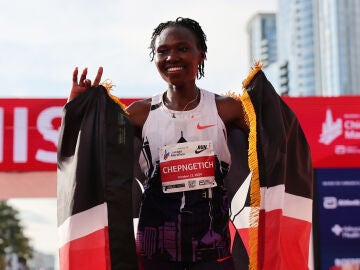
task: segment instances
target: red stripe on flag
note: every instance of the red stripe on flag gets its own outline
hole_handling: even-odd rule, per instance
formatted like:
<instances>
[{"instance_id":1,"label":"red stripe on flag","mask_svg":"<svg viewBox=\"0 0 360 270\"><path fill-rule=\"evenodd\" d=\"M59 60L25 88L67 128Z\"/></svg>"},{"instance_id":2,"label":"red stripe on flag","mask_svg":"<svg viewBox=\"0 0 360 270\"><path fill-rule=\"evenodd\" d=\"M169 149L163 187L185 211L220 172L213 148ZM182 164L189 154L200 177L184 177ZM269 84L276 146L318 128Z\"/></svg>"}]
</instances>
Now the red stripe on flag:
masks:
<instances>
[{"instance_id":1,"label":"red stripe on flag","mask_svg":"<svg viewBox=\"0 0 360 270\"><path fill-rule=\"evenodd\" d=\"M230 250L232 251L233 246L236 233L239 235L245 247L248 254L249 254L250 250L249 249L249 229L247 228L236 229L233 223L230 221L228 226L229 226L230 235L231 241Z\"/></svg>"},{"instance_id":2,"label":"red stripe on flag","mask_svg":"<svg viewBox=\"0 0 360 270\"><path fill-rule=\"evenodd\" d=\"M289 217L283 216L281 210L275 210L268 212L260 210L259 231L263 233L259 237L259 244L261 248L259 248L259 267L264 270L270 269L285 270L291 269L294 270L303 270L308 263L309 236L311 231L311 223L306 221ZM266 226L264 226L265 222L266 220Z\"/></svg>"},{"instance_id":3,"label":"red stripe on flag","mask_svg":"<svg viewBox=\"0 0 360 270\"><path fill-rule=\"evenodd\" d=\"M242 229L238 229L238 232L243 242L248 254L250 254L249 245L249 230L248 228L244 228Z\"/></svg>"},{"instance_id":4,"label":"red stripe on flag","mask_svg":"<svg viewBox=\"0 0 360 270\"><path fill-rule=\"evenodd\" d=\"M110 257L109 245L108 232L108 227L105 227L102 229L94 232L90 234L80 238L71 241L60 248L59 252L60 266L60 270L78 269L95 270L111 270Z\"/></svg>"}]
</instances>

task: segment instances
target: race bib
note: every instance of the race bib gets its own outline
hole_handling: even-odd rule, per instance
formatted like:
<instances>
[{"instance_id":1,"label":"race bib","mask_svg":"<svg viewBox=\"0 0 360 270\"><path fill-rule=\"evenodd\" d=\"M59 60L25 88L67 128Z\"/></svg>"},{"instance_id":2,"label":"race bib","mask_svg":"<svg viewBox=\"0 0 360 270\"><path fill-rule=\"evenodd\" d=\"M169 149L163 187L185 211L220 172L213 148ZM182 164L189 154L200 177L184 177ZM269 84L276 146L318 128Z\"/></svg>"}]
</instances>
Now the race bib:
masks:
<instances>
[{"instance_id":1,"label":"race bib","mask_svg":"<svg viewBox=\"0 0 360 270\"><path fill-rule=\"evenodd\" d=\"M188 142L169 145L159 148L161 178L163 190L164 193L170 193L216 187L215 174L215 158L213 149L213 145L211 141L198 141L196 142Z\"/></svg>"}]
</instances>

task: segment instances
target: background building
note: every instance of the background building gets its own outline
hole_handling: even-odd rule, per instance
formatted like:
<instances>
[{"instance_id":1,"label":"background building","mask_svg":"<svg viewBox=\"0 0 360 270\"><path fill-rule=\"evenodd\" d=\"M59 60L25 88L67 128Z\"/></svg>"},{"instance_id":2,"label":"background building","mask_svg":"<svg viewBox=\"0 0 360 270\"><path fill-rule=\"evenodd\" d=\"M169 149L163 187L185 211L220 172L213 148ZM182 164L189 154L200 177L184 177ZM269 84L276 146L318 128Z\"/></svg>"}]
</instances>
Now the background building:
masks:
<instances>
[{"instance_id":1,"label":"background building","mask_svg":"<svg viewBox=\"0 0 360 270\"><path fill-rule=\"evenodd\" d=\"M247 31L249 35L250 40L249 55L249 59L251 63L255 60L261 60L265 67L266 67L277 61L277 52L276 29L276 15L273 13L258 13L250 19L247 25Z\"/></svg>"},{"instance_id":2,"label":"background building","mask_svg":"<svg viewBox=\"0 0 360 270\"><path fill-rule=\"evenodd\" d=\"M317 61L319 61L318 66L320 71L319 82L322 95L337 95L360 94L360 5L360 1L356 0L319 0L314 1L317 19L314 27L318 29L317 46L318 54Z\"/></svg>"},{"instance_id":3,"label":"background building","mask_svg":"<svg viewBox=\"0 0 360 270\"><path fill-rule=\"evenodd\" d=\"M279 93L294 96L304 96L315 95L332 96L354 94L360 94L360 0L278 0L278 10L276 15L260 13L254 16L249 22L247 27L250 43L250 64L254 59L261 60L264 64L264 71Z\"/></svg>"},{"instance_id":4,"label":"background building","mask_svg":"<svg viewBox=\"0 0 360 270\"><path fill-rule=\"evenodd\" d=\"M252 17L249 21L247 25L247 31L250 40L249 45L249 62L251 66L254 61L259 60L264 64L263 69L269 79L273 83L275 88L278 89L279 77L279 69L277 59L277 44L278 46L276 31L276 13L258 13Z\"/></svg>"},{"instance_id":5,"label":"background building","mask_svg":"<svg viewBox=\"0 0 360 270\"><path fill-rule=\"evenodd\" d=\"M282 70L282 75L285 71L288 76L288 87L281 91L286 92L290 95L295 96L312 95L316 95L316 79L315 58L314 25L313 14L314 10L313 5L313 0L279 0L278 5L277 22L278 56L279 66Z\"/></svg>"}]
</instances>

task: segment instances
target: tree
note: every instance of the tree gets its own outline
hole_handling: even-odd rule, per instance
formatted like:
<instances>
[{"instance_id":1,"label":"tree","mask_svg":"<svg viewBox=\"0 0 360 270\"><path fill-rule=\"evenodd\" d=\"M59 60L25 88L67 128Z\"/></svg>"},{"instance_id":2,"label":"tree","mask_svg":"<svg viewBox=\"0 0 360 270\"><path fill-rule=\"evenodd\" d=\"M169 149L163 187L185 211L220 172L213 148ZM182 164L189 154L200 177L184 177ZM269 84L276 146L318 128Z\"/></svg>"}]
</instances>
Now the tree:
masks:
<instances>
[{"instance_id":1,"label":"tree","mask_svg":"<svg viewBox=\"0 0 360 270\"><path fill-rule=\"evenodd\" d=\"M18 217L18 211L9 205L8 205L6 201L0 201L0 269L5 269L5 255L11 253L15 254L26 261L32 258L33 252L31 247L29 243L29 239L25 236L23 232L23 228Z\"/></svg>"}]
</instances>

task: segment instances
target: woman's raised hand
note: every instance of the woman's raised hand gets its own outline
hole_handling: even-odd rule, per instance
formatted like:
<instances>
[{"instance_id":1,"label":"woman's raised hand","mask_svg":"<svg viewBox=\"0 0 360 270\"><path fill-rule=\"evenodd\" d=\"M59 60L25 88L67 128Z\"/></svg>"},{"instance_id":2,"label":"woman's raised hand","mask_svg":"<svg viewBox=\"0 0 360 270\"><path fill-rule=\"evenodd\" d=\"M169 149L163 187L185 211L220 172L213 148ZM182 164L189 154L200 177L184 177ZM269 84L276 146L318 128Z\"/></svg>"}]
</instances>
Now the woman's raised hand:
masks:
<instances>
[{"instance_id":1,"label":"woman's raised hand","mask_svg":"<svg viewBox=\"0 0 360 270\"><path fill-rule=\"evenodd\" d=\"M76 97L84 92L92 86L94 86L99 85L102 76L103 70L102 66L98 68L98 71L94 81L92 85L91 80L86 78L88 69L86 67L83 71L78 82L78 67L76 67L73 73L73 77L72 82L73 80L72 88L69 96L68 101L70 101Z\"/></svg>"}]
</instances>

